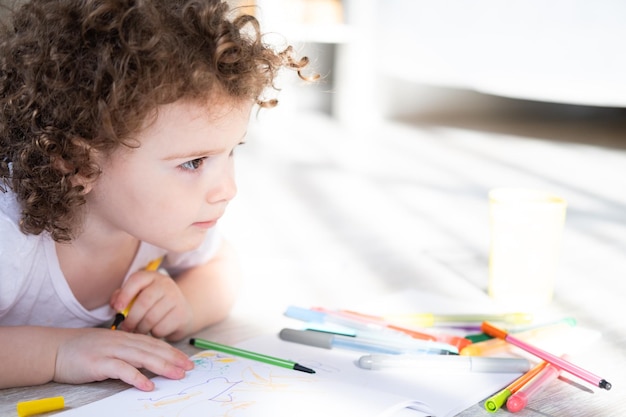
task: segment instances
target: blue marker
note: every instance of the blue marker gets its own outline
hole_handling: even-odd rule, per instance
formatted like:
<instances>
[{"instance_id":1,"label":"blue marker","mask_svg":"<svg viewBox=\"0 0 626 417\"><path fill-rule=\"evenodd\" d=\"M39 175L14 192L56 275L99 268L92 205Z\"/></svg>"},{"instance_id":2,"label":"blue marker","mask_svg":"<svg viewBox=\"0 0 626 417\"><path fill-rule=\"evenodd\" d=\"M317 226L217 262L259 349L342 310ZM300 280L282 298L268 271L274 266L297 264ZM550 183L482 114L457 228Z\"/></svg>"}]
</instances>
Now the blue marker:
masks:
<instances>
[{"instance_id":1,"label":"blue marker","mask_svg":"<svg viewBox=\"0 0 626 417\"><path fill-rule=\"evenodd\" d=\"M285 316L306 322L309 329L320 332L331 333L336 335L345 336L352 338L357 338L361 341L378 343L387 346L406 346L407 344L412 348L416 346L423 348L435 350L445 350L450 353L455 354L459 353L458 347L452 345L444 342L416 339L404 333L362 322L341 317L337 317L318 311L293 306L289 306L285 312Z\"/></svg>"},{"instance_id":2,"label":"blue marker","mask_svg":"<svg viewBox=\"0 0 626 417\"><path fill-rule=\"evenodd\" d=\"M279 331L279 336L282 340L326 349L341 348L372 353L397 354L409 353L422 354L433 354L444 355L455 354L446 349L437 348L433 348L431 342L418 340L414 340L387 342L357 337L344 336L330 333L306 330L299 330L286 328Z\"/></svg>"}]
</instances>

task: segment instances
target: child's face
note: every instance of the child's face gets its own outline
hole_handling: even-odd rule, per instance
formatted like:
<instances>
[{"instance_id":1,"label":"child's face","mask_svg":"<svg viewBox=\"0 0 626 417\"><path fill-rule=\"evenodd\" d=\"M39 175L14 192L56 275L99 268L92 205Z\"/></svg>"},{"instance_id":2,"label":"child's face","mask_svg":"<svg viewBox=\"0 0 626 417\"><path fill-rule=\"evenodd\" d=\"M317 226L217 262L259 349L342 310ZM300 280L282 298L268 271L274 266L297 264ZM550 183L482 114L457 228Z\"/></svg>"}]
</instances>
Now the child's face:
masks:
<instances>
[{"instance_id":1,"label":"child's face","mask_svg":"<svg viewBox=\"0 0 626 417\"><path fill-rule=\"evenodd\" d=\"M201 244L208 229L214 226L225 210L228 203L236 194L233 157L234 149L244 141L252 105L248 103L212 107L209 114L203 105L180 101L160 108L157 118L136 136L141 146L134 148L120 147L108 160L100 161L102 172L87 195L86 234L93 228L99 233L115 234L121 232L171 251L185 251L197 248Z\"/></svg>"}]
</instances>

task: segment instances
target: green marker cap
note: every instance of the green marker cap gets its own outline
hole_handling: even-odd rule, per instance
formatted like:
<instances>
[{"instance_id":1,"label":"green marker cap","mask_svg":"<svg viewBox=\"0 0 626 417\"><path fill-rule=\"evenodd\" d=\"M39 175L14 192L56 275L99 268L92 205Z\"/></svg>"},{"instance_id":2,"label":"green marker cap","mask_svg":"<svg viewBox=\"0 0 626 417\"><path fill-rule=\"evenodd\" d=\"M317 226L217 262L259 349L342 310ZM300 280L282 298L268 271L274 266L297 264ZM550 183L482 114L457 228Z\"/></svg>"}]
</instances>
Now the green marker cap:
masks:
<instances>
[{"instance_id":1,"label":"green marker cap","mask_svg":"<svg viewBox=\"0 0 626 417\"><path fill-rule=\"evenodd\" d=\"M504 389L486 400L485 403L485 409L490 412L494 412L501 408L506 401L512 394L509 389Z\"/></svg>"},{"instance_id":2,"label":"green marker cap","mask_svg":"<svg viewBox=\"0 0 626 417\"><path fill-rule=\"evenodd\" d=\"M479 333L477 334L465 335L464 337L469 340L473 343L477 343L483 341L493 339L493 337L488 335L484 333Z\"/></svg>"}]
</instances>

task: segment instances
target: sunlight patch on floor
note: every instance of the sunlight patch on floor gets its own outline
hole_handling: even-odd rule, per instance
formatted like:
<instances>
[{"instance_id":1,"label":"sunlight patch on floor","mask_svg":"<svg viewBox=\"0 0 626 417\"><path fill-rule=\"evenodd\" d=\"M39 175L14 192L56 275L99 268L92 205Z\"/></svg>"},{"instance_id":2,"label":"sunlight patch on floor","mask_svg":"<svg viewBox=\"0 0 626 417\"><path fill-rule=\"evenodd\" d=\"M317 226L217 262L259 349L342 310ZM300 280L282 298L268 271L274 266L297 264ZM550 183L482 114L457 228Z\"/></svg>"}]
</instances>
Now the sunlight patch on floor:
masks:
<instances>
[{"instance_id":1,"label":"sunlight patch on floor","mask_svg":"<svg viewBox=\"0 0 626 417\"><path fill-rule=\"evenodd\" d=\"M282 310L285 299L306 304L348 305L404 288L420 289L428 279L443 293L483 293L487 282L488 220L487 193L491 187L506 185L524 186L547 189L566 198L569 202L562 256L562 268L558 299L593 310L595 301L585 300L585 293L609 300L616 297L614 289L624 292L623 275L626 269L623 253L626 242L626 152L578 144L443 127L388 123L367 136L352 134L324 115L306 114L291 118L291 124L266 119L252 124L247 146L239 152L237 167L240 192L223 221L222 228L240 250L247 281L245 303L260 308ZM448 288L447 284L460 276L467 288ZM602 287L596 284L596 274L601 275ZM273 282L271 289L263 283Z\"/></svg>"}]
</instances>

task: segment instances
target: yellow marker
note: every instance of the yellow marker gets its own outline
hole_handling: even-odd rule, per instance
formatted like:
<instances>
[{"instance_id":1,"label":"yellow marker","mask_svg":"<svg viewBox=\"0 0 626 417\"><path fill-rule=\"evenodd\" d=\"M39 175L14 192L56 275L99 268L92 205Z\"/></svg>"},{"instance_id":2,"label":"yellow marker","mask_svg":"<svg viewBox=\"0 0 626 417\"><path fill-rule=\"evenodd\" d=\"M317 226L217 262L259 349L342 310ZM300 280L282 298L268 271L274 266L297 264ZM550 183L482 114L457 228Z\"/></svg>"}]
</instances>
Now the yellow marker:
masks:
<instances>
[{"instance_id":1,"label":"yellow marker","mask_svg":"<svg viewBox=\"0 0 626 417\"><path fill-rule=\"evenodd\" d=\"M114 321L111 327L112 330L116 330L117 328L127 316L135 300L134 298L126 307L125 309L117 313L115 317ZM163 258L159 258L150 262L145 269L147 271L156 271L161 263L162 259Z\"/></svg>"},{"instance_id":2,"label":"yellow marker","mask_svg":"<svg viewBox=\"0 0 626 417\"><path fill-rule=\"evenodd\" d=\"M29 401L19 402L16 407L17 409L17 413L19 417L23 417L64 409L64 397L58 396L59 397L54 397L35 400Z\"/></svg>"},{"instance_id":3,"label":"yellow marker","mask_svg":"<svg viewBox=\"0 0 626 417\"><path fill-rule=\"evenodd\" d=\"M398 322L413 325L420 327L428 327L443 323L480 323L483 321L490 321L503 322L509 324L523 324L532 322L533 318L532 314L526 313L485 314L443 314L421 313L409 313L405 314L397 314L385 316L389 321Z\"/></svg>"}]
</instances>

